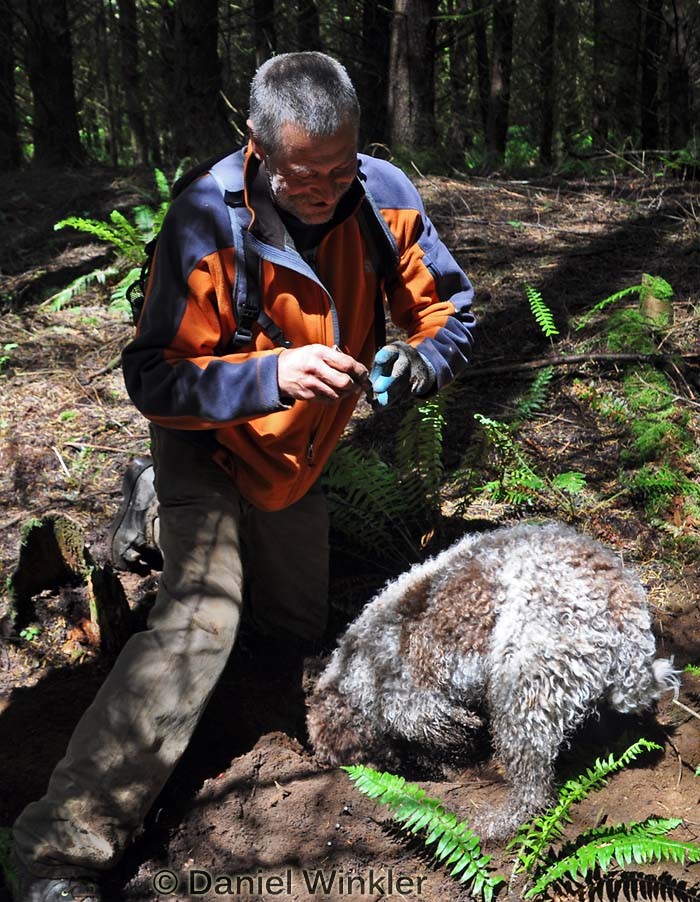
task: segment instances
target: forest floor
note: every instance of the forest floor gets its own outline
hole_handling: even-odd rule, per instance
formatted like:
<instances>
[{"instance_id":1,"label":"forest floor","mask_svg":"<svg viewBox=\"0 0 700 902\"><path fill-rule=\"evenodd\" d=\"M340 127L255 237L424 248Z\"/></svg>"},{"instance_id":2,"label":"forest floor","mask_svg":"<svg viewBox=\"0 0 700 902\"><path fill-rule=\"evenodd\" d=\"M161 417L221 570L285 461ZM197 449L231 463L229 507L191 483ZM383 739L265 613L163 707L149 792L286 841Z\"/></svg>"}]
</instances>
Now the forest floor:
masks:
<instances>
[{"instance_id":1,"label":"forest floor","mask_svg":"<svg viewBox=\"0 0 700 902\"><path fill-rule=\"evenodd\" d=\"M644 468L629 463L635 424L642 416L630 378L639 378L638 393L655 372L620 361L593 359L608 312L578 333L571 324L594 303L650 274L663 276L674 288L674 323L655 338L660 351L697 356L700 328L700 185L636 176L565 181L417 179L432 220L477 287L479 331L474 363L445 429L444 527L426 549L431 553L477 522L506 523L533 517L562 517L614 548L639 573L648 592L661 656L673 655L677 665L700 664L700 507L687 485L655 505L626 479ZM188 750L148 817L146 829L104 885L108 900L155 900L153 877L165 868L181 876L181 888L170 898L187 899L187 875L197 871L249 877L250 899L395 899L458 900L471 898L415 840L407 841L376 804L360 795L343 772L320 770L304 742L301 702L284 688L272 662L251 660L237 649ZM79 522L94 558L104 558L104 535L120 501L120 479L130 458L147 450L147 426L128 400L115 359L131 333L129 323L108 308L103 289L96 287L70 306L56 311L48 299L73 278L108 260L104 246L51 227L69 213L106 217L115 206L125 210L143 198L129 178L96 171L49 177L2 177L3 210L0 219L0 412L1 460L0 573L4 581L16 564L22 523L56 510ZM8 827L26 803L40 796L75 724L105 676L110 662L92 648L62 590L53 587L39 597L29 634L7 626L0 650L0 859ZM640 736L659 741L664 751L643 757L574 809L567 838L601 822L639 821L651 815L684 819L674 837L700 842L700 677L683 674L680 707L666 698L653 719L603 717L574 738L557 765L559 781L575 775L612 750L620 752ZM590 356L554 368L545 401L518 425L517 438L537 472L578 471L586 476L585 490L572 497L550 489L519 505L478 493L463 497L450 477L475 439L474 413L503 421L513 414L535 371L519 369L524 362L560 354ZM680 427L664 453L696 488L699 484L700 388L697 357L668 365L667 419ZM507 790L489 751L456 779L421 781L421 785L461 817L502 800ZM332 597L336 630L388 576L372 557L350 563L342 547L334 547ZM348 431L349 440L387 454L400 412L374 415L363 401ZM666 898L700 899L700 865L660 864L642 868L648 875L670 874ZM140 617L153 598L158 574L121 574L128 600ZM525 284L534 286L554 313L560 334L550 343L532 318L524 291ZM513 857L502 845L486 846L500 872L509 875ZM195 889L192 898L235 898L246 895L244 881L228 895ZM623 898L656 898L646 877ZM308 692L321 661L308 659L304 685ZM560 889L554 899L585 898ZM522 898L522 884L515 884L509 898Z\"/></svg>"}]
</instances>

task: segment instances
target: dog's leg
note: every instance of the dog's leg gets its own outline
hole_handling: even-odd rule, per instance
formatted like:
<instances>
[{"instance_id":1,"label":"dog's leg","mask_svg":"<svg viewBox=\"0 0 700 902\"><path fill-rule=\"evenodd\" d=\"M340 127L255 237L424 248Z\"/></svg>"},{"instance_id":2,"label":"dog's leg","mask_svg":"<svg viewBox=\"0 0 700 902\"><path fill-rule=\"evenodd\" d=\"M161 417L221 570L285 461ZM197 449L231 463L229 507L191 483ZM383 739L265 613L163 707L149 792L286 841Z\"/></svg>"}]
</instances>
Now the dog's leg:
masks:
<instances>
[{"instance_id":1,"label":"dog's leg","mask_svg":"<svg viewBox=\"0 0 700 902\"><path fill-rule=\"evenodd\" d=\"M510 786L510 795L503 806L481 821L482 830L487 837L503 837L513 833L530 816L548 806L554 800L553 779L553 766L564 738L582 723L596 696L596 686L591 686L566 667L566 663L552 656L547 664L542 656L529 660L521 654L518 664L512 659L499 662L493 669L487 689L490 730L495 751L505 767L506 778Z\"/></svg>"}]
</instances>

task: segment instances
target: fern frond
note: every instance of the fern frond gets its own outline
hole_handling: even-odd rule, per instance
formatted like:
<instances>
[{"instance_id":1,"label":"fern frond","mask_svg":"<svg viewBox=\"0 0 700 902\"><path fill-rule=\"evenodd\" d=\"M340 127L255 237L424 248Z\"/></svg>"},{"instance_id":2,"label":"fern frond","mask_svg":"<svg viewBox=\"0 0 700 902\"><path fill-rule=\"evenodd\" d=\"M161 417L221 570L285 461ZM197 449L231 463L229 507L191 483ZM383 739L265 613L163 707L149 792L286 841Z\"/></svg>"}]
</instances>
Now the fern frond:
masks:
<instances>
[{"instance_id":1,"label":"fern frond","mask_svg":"<svg viewBox=\"0 0 700 902\"><path fill-rule=\"evenodd\" d=\"M154 172L154 178L159 198L163 202L169 202L171 194L171 187L167 177L161 169L155 167Z\"/></svg>"},{"instance_id":2,"label":"fern frond","mask_svg":"<svg viewBox=\"0 0 700 902\"><path fill-rule=\"evenodd\" d=\"M152 238L156 231L155 221L157 215L153 208L147 205L139 205L132 210L135 224L141 237L141 241L146 242Z\"/></svg>"},{"instance_id":3,"label":"fern frond","mask_svg":"<svg viewBox=\"0 0 700 902\"><path fill-rule=\"evenodd\" d=\"M559 858L542 872L535 883L525 894L525 898L531 898L541 893L548 887L565 877L573 879L584 878L596 868L606 872L613 862L623 868L632 863L643 864L653 861L672 861L682 864L700 861L700 845L667 838L667 834L683 822L679 819L658 819L650 818L640 823L620 824L613 827L599 828L581 836L582 841L572 853Z\"/></svg>"},{"instance_id":4,"label":"fern frond","mask_svg":"<svg viewBox=\"0 0 700 902\"><path fill-rule=\"evenodd\" d=\"M566 471L555 476L552 480L552 484L555 489L565 492L571 495L577 495L581 493L586 485L586 479L585 474L577 471Z\"/></svg>"},{"instance_id":5,"label":"fern frond","mask_svg":"<svg viewBox=\"0 0 700 902\"><path fill-rule=\"evenodd\" d=\"M598 302L585 314L580 318L576 326L576 330L581 331L595 315L622 298L634 293L639 294L643 289L642 284L637 285L629 286L619 291L614 293Z\"/></svg>"},{"instance_id":6,"label":"fern frond","mask_svg":"<svg viewBox=\"0 0 700 902\"><path fill-rule=\"evenodd\" d=\"M139 279L141 272L140 266L131 269L125 274L112 291L109 308L114 312L120 313L130 320L132 317L131 305L128 299L127 293L130 287Z\"/></svg>"},{"instance_id":7,"label":"fern frond","mask_svg":"<svg viewBox=\"0 0 700 902\"><path fill-rule=\"evenodd\" d=\"M391 815L403 828L412 834L424 831L426 846L435 846L431 854L450 869L450 874L464 884L471 883L470 890L473 896L481 895L486 902L490 902L496 888L506 879L487 868L493 856L483 854L480 847L480 839L465 822L459 821L456 815L445 810L438 799L429 798L426 792L414 784L407 783L404 778L388 773L380 773L363 765L343 767L360 792L388 808Z\"/></svg>"},{"instance_id":8,"label":"fern frond","mask_svg":"<svg viewBox=\"0 0 700 902\"><path fill-rule=\"evenodd\" d=\"M442 459L443 433L445 422L442 399L438 395L410 408L403 418L399 428L396 449L397 468L401 474L414 474L422 487L424 506L435 509L438 505L440 489L444 475L444 467Z\"/></svg>"},{"instance_id":9,"label":"fern frond","mask_svg":"<svg viewBox=\"0 0 700 902\"><path fill-rule=\"evenodd\" d=\"M121 211L115 209L110 214L110 220L115 226L127 256L135 262L140 262L143 258L143 237L138 230L126 217Z\"/></svg>"},{"instance_id":10,"label":"fern frond","mask_svg":"<svg viewBox=\"0 0 700 902\"><path fill-rule=\"evenodd\" d=\"M386 464L374 451L365 453L349 445L341 445L336 449L329 462L325 475L329 513L333 527L362 549L371 553L404 562L414 562L418 557L418 550L406 525L424 514L424 496L418 481L407 480L394 468Z\"/></svg>"},{"instance_id":11,"label":"fern frond","mask_svg":"<svg viewBox=\"0 0 700 902\"><path fill-rule=\"evenodd\" d=\"M545 367L538 372L525 395L519 401L516 408L516 418L519 420L528 419L535 413L542 409L545 402L554 373L554 367Z\"/></svg>"},{"instance_id":12,"label":"fern frond","mask_svg":"<svg viewBox=\"0 0 700 902\"><path fill-rule=\"evenodd\" d=\"M565 883L563 888L568 892L566 898L586 899L590 902L616 902L621 899L630 900L644 899L648 902L697 902L700 897L700 886L690 887L687 882L673 877L669 873L654 874L638 871L618 871L613 869L603 874L597 871L587 877L584 883Z\"/></svg>"},{"instance_id":13,"label":"fern frond","mask_svg":"<svg viewBox=\"0 0 700 902\"><path fill-rule=\"evenodd\" d=\"M53 295L43 302L46 305L53 311L58 311L71 302L77 297L83 294L94 284L105 285L108 279L112 278L118 274L118 270L113 267L108 267L104 269L96 269L89 273L78 277L62 290Z\"/></svg>"},{"instance_id":14,"label":"fern frond","mask_svg":"<svg viewBox=\"0 0 700 902\"><path fill-rule=\"evenodd\" d=\"M559 797L556 805L522 825L507 848L517 848L514 874L524 871L531 873L542 859L548 846L562 836L565 824L571 821L570 810L573 804L583 800L593 791L598 790L607 783L607 777L628 765L646 751L658 750L662 747L641 737L617 758L612 753L604 760L596 759L595 764L583 774L566 782L559 791Z\"/></svg>"},{"instance_id":15,"label":"fern frond","mask_svg":"<svg viewBox=\"0 0 700 902\"><path fill-rule=\"evenodd\" d=\"M555 324L553 313L545 303L540 292L531 285L525 285L525 291L533 316L546 337L550 338L560 334Z\"/></svg>"},{"instance_id":16,"label":"fern frond","mask_svg":"<svg viewBox=\"0 0 700 902\"><path fill-rule=\"evenodd\" d=\"M72 216L60 221L54 225L54 230L70 227L111 245L129 259L140 262L143 257L142 241L136 231L118 211L113 211L110 217L114 225L110 226L107 222ZM123 227L122 218L127 224L128 229ZM135 233L136 239L132 238Z\"/></svg>"}]
</instances>

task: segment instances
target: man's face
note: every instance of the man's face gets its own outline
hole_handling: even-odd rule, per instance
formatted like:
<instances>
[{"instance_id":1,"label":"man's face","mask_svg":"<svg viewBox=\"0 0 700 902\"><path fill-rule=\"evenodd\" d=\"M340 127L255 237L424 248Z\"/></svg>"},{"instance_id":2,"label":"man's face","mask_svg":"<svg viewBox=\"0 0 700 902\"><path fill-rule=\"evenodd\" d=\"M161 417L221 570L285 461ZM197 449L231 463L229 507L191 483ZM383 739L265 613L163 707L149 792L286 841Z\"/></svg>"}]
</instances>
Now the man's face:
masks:
<instances>
[{"instance_id":1,"label":"man's face","mask_svg":"<svg viewBox=\"0 0 700 902\"><path fill-rule=\"evenodd\" d=\"M334 214L339 201L351 185L357 173L357 135L355 125L347 123L331 136L313 137L297 126L286 123L282 128L282 139L280 149L272 154L266 154L253 138L253 149L257 156L265 162L269 177L272 196L278 206L308 225L318 225L329 221Z\"/></svg>"}]
</instances>

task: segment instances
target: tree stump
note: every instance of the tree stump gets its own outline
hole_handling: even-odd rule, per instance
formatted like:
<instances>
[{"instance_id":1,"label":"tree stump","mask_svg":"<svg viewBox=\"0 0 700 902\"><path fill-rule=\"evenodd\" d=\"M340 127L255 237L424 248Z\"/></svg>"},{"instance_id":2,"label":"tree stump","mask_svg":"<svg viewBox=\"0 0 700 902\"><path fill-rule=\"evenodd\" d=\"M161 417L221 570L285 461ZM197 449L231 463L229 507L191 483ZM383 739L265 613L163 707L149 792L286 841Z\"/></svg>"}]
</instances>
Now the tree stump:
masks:
<instances>
[{"instance_id":1,"label":"tree stump","mask_svg":"<svg viewBox=\"0 0 700 902\"><path fill-rule=\"evenodd\" d=\"M44 622L52 616L42 603L48 591L65 596L58 607L68 623L79 629L79 634L91 647L108 656L116 655L131 632L131 613L120 581L110 564L98 564L92 557L85 543L83 531L77 522L61 513L49 513L42 517L28 521L22 528L17 566L8 581L10 609L5 620L17 631L33 622Z\"/></svg>"},{"instance_id":2,"label":"tree stump","mask_svg":"<svg viewBox=\"0 0 700 902\"><path fill-rule=\"evenodd\" d=\"M639 308L641 313L656 326L660 328L665 328L673 324L673 318L672 291L669 285L663 279L644 273L641 282L642 288L639 298Z\"/></svg>"}]
</instances>

